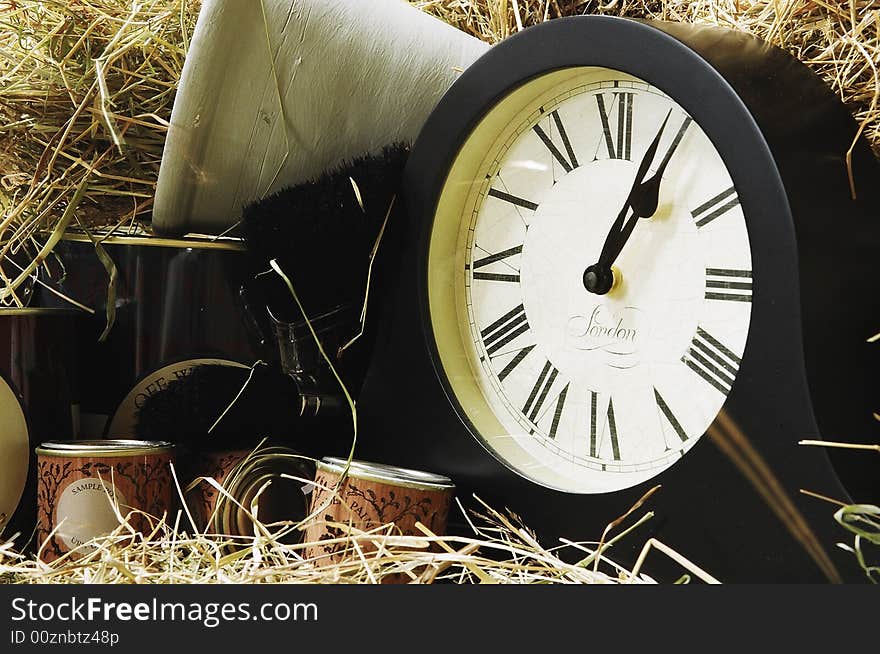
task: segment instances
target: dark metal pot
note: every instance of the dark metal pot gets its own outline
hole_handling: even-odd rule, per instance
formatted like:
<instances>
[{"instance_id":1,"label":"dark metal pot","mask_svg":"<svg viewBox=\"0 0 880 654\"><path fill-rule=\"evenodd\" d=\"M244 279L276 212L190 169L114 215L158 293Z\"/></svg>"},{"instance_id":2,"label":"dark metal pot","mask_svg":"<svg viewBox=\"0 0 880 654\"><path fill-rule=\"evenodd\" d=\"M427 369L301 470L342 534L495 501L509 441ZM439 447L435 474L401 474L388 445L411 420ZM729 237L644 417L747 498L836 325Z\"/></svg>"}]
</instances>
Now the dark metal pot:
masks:
<instances>
[{"instance_id":1,"label":"dark metal pot","mask_svg":"<svg viewBox=\"0 0 880 654\"><path fill-rule=\"evenodd\" d=\"M176 240L139 237L109 237L101 243L116 267L118 276L115 294L115 324L104 342L97 341L105 326L109 276L87 237L73 235L61 242L55 251L67 274L56 274L55 288L97 311L77 334L77 346L85 362L79 377L82 393L84 438L103 435L116 408L135 386L156 392L169 381L167 367L173 364L173 374L185 374L195 360L209 358L249 365L266 353L262 332L253 325L241 289L249 275L247 258L240 241ZM65 300L43 292L41 304L66 305ZM130 434L107 434L112 437L125 437Z\"/></svg>"}]
</instances>

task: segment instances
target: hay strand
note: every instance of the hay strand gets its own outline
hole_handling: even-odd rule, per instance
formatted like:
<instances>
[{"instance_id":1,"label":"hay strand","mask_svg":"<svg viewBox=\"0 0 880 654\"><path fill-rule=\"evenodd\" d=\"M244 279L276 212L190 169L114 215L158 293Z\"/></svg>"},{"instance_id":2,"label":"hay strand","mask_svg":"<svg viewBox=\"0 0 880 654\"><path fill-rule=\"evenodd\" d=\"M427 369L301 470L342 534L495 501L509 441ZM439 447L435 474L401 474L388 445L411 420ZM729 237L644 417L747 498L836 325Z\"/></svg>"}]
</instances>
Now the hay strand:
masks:
<instances>
[{"instance_id":1,"label":"hay strand","mask_svg":"<svg viewBox=\"0 0 880 654\"><path fill-rule=\"evenodd\" d=\"M479 526L472 536L438 536L421 525L422 536L397 535L390 524L363 531L342 523L335 525L343 535L336 539L357 554L332 563L303 557L308 543L286 543L291 524L264 525L248 510L253 520L255 535L249 538L200 533L191 522L189 528L181 528L181 512L159 518L151 517L149 533L132 533L128 522L134 513L120 517L120 525L110 534L91 540L81 548L85 554L78 560L68 554L49 564L17 553L11 542L0 544L0 580L11 583L332 583L377 584L402 575L414 583L558 583L563 584L654 583L639 571L625 572L600 555L603 570L565 562L562 549L545 549L510 515L496 521L484 516L476 519ZM578 549L592 551L589 543L578 543ZM336 541L322 541L323 546Z\"/></svg>"}]
</instances>

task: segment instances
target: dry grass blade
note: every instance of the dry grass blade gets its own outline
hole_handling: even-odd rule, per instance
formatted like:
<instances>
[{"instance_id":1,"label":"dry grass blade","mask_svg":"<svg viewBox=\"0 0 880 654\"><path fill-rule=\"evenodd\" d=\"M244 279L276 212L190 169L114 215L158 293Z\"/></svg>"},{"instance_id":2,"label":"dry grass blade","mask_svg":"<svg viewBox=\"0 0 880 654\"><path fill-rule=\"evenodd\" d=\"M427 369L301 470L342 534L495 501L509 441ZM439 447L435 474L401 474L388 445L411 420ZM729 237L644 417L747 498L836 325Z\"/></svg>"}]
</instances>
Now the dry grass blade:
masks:
<instances>
[{"instance_id":1,"label":"dry grass blade","mask_svg":"<svg viewBox=\"0 0 880 654\"><path fill-rule=\"evenodd\" d=\"M254 516L254 537L231 537L182 529L180 512L173 517L151 518L149 532L132 535L127 516L120 515L120 526L112 533L88 542L89 551L79 559L67 556L49 564L17 554L11 543L0 544L0 582L19 583L334 583L372 584L403 575L414 583L558 583L567 584L648 583L650 578L621 571L611 564L607 573L564 562L559 551L547 551L509 522L484 521L475 536L437 536L423 527L423 536L397 536L392 525L382 525L365 532L344 524L335 525L342 535L337 539L352 555L331 563L303 557L308 544L288 542L288 525L264 525Z\"/></svg>"},{"instance_id":2,"label":"dry grass blade","mask_svg":"<svg viewBox=\"0 0 880 654\"><path fill-rule=\"evenodd\" d=\"M110 225L148 218L171 109L189 38L201 3L196 0L145 0L137 4L119 0L96 0L74 3L19 0L0 3L0 266L11 252L37 253L47 245L42 234L55 232L66 210L76 210L76 218L88 225ZM74 194L90 176L88 188L78 206L72 207ZM4 295L10 295L21 280L8 280Z\"/></svg>"},{"instance_id":3,"label":"dry grass blade","mask_svg":"<svg viewBox=\"0 0 880 654\"><path fill-rule=\"evenodd\" d=\"M607 525L601 536L599 544L598 551L602 551L604 545L605 545L608 534L625 521L628 517L642 506L653 495L662 487L659 484L650 489L628 510L622 515ZM598 557L594 565L598 566Z\"/></svg>"},{"instance_id":4,"label":"dry grass blade","mask_svg":"<svg viewBox=\"0 0 880 654\"><path fill-rule=\"evenodd\" d=\"M374 264L396 201L396 195L391 198L382 224L371 251L368 262L364 300L359 320L360 322L360 329L351 339L340 347L336 357L341 357L344 352L361 338L365 331L367 314ZM358 190L358 200L363 210L363 208ZM352 178L352 183L357 191L357 187Z\"/></svg>"},{"instance_id":5,"label":"dry grass blade","mask_svg":"<svg viewBox=\"0 0 880 654\"><path fill-rule=\"evenodd\" d=\"M874 451L880 453L880 444L867 444L851 443L820 440L802 440L797 444L808 446L818 446L845 449L862 450Z\"/></svg>"},{"instance_id":6,"label":"dry grass blade","mask_svg":"<svg viewBox=\"0 0 880 654\"><path fill-rule=\"evenodd\" d=\"M717 585L721 583L720 581L676 551L655 538L651 538L645 544L633 568L632 574L637 575L645 561L652 548L656 549L664 554L708 584Z\"/></svg>"},{"instance_id":7,"label":"dry grass blade","mask_svg":"<svg viewBox=\"0 0 880 654\"><path fill-rule=\"evenodd\" d=\"M748 480L793 536L804 548L829 580L835 583L842 582L839 573L804 517L791 500L778 480L760 454L754 449L749 440L736 423L723 409L708 430L709 437Z\"/></svg>"},{"instance_id":8,"label":"dry grass blade","mask_svg":"<svg viewBox=\"0 0 880 654\"><path fill-rule=\"evenodd\" d=\"M802 61L822 77L849 107L875 151L880 154L880 76L880 7L872 0L679 0L614 0L607 2L588 0L410 0L412 4L490 43L496 42L523 28L557 17L584 14L599 14L713 25L740 30L777 45Z\"/></svg>"}]
</instances>

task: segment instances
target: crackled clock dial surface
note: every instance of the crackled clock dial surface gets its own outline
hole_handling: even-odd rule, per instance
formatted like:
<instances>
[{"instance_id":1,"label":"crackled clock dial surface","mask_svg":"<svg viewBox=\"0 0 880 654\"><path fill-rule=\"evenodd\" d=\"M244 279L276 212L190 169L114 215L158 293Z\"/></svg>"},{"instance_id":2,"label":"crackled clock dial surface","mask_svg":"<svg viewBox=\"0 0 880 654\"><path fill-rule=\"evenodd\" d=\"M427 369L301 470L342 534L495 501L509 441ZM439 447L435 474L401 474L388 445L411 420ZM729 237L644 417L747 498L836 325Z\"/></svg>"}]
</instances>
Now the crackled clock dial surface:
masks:
<instances>
[{"instance_id":1,"label":"crackled clock dial surface","mask_svg":"<svg viewBox=\"0 0 880 654\"><path fill-rule=\"evenodd\" d=\"M440 198L429 244L428 291L431 326L443 377L473 433L503 463L534 482L569 492L594 493L623 489L650 479L685 456L716 418L735 382L748 336L753 283L748 232L734 183L710 138L679 104L656 87L620 72L602 68L581 68L549 74L514 91L485 116L459 152ZM649 162L643 181L660 171L656 210L635 220L631 234L623 239L613 225L627 202L643 161ZM608 241L619 243L614 261L615 287L603 295L586 289L585 270L603 258ZM656 151L648 151L659 132Z\"/></svg>"}]
</instances>

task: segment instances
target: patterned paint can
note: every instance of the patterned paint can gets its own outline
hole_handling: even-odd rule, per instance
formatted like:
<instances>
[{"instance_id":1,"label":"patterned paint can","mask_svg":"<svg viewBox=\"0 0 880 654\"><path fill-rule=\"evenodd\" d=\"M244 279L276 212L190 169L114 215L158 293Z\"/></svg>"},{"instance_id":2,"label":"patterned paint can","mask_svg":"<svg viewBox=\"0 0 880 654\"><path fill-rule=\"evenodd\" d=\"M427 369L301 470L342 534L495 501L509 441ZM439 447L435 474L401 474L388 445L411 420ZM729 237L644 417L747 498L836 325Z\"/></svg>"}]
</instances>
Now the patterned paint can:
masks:
<instances>
[{"instance_id":1,"label":"patterned paint can","mask_svg":"<svg viewBox=\"0 0 880 654\"><path fill-rule=\"evenodd\" d=\"M444 535L455 486L449 478L437 474L361 461L351 461L345 476L346 460L339 458L324 458L318 465L310 510L317 515L306 531L306 541L311 544L305 551L306 558L314 558L319 565L338 561L347 555L345 542L332 542L344 535L344 530L331 523L349 524L358 530L367 530L393 523L396 533L403 535L423 535L415 526L418 521L437 535ZM369 543L358 543L364 551L370 551Z\"/></svg>"},{"instance_id":2,"label":"patterned paint can","mask_svg":"<svg viewBox=\"0 0 880 654\"><path fill-rule=\"evenodd\" d=\"M185 497L187 506L197 529L210 533L223 533L218 527L216 519L218 498L222 496L222 492L208 482L208 477L225 489L227 480L231 475L235 475L239 466L250 454L250 450L225 450L213 452L207 451L198 453L193 461L191 472L195 478L186 489Z\"/></svg>"},{"instance_id":3,"label":"patterned paint can","mask_svg":"<svg viewBox=\"0 0 880 654\"><path fill-rule=\"evenodd\" d=\"M42 560L51 561L69 552L75 559L93 550L87 543L92 538L110 533L119 525L118 515L129 516L129 525L142 533L148 530L151 517L159 518L171 510L173 482L170 465L173 460L173 446L168 442L124 440L101 440L97 441L59 441L43 443L37 450L37 546Z\"/></svg>"}]
</instances>

